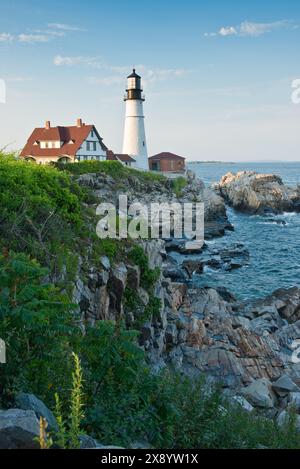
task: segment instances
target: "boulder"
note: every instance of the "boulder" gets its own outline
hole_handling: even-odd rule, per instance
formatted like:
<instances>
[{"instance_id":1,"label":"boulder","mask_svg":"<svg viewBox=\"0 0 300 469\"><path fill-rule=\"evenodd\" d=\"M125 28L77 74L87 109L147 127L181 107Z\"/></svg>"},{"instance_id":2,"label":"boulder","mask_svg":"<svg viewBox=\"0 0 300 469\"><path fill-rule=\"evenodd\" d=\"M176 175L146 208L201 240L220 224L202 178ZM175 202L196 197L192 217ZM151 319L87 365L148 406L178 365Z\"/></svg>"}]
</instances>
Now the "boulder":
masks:
<instances>
[{"instance_id":1,"label":"boulder","mask_svg":"<svg viewBox=\"0 0 300 469\"><path fill-rule=\"evenodd\" d=\"M234 402L235 402L241 406L242 408L248 412L252 412L254 409L254 407L249 403L245 397L236 395L232 398Z\"/></svg>"},{"instance_id":2,"label":"boulder","mask_svg":"<svg viewBox=\"0 0 300 469\"><path fill-rule=\"evenodd\" d=\"M262 408L273 408L275 404L276 400L275 396L272 390L272 385L267 379L263 378L258 380L257 380L252 383L248 386L242 389L241 392L246 399L248 399L254 406Z\"/></svg>"},{"instance_id":3,"label":"boulder","mask_svg":"<svg viewBox=\"0 0 300 469\"><path fill-rule=\"evenodd\" d=\"M289 376L285 375L282 375L276 382L272 384L272 387L279 396L283 397L289 393L293 392L294 393L300 393L300 388L293 382Z\"/></svg>"},{"instance_id":4,"label":"boulder","mask_svg":"<svg viewBox=\"0 0 300 469\"><path fill-rule=\"evenodd\" d=\"M288 406L293 409L295 409L296 412L300 412L300 392L291 392L288 397Z\"/></svg>"},{"instance_id":5,"label":"boulder","mask_svg":"<svg viewBox=\"0 0 300 469\"><path fill-rule=\"evenodd\" d=\"M48 426L48 430L53 431L58 431L58 426L55 418L51 410L49 410L47 406L39 399L33 394L22 393L17 396L15 400L17 407L23 410L33 410L38 418L42 417L47 420Z\"/></svg>"},{"instance_id":6,"label":"boulder","mask_svg":"<svg viewBox=\"0 0 300 469\"><path fill-rule=\"evenodd\" d=\"M291 416L286 410L282 410L278 415L276 419L276 422L279 427L282 427L289 424L289 423ZM300 432L300 416L296 414L295 419L295 425L297 432Z\"/></svg>"},{"instance_id":7,"label":"boulder","mask_svg":"<svg viewBox=\"0 0 300 469\"><path fill-rule=\"evenodd\" d=\"M34 411L30 410L14 409L7 410L0 410L0 449L39 449L39 443L34 440L39 437L39 422Z\"/></svg>"},{"instance_id":8,"label":"boulder","mask_svg":"<svg viewBox=\"0 0 300 469\"><path fill-rule=\"evenodd\" d=\"M260 174L253 172L239 172L236 174L229 173L222 177L219 184L219 189L220 193L228 203L236 209L247 212L263 214L272 212L279 213L286 211L299 211L300 193L298 189L290 188L284 185L280 177L272 174Z\"/></svg>"}]
</instances>

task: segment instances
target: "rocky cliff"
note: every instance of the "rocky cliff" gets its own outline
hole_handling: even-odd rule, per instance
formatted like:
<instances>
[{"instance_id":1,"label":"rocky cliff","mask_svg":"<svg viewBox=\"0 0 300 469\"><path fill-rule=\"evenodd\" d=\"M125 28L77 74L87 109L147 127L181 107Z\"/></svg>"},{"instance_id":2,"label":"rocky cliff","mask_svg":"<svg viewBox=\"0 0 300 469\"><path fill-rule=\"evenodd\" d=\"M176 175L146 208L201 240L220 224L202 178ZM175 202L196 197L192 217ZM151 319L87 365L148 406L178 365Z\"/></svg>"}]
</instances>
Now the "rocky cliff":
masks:
<instances>
[{"instance_id":1,"label":"rocky cliff","mask_svg":"<svg viewBox=\"0 0 300 469\"><path fill-rule=\"evenodd\" d=\"M171 366L191 376L205 374L209 381L220 383L234 399L241 399L244 407L273 408L272 417L278 415L290 405L291 393L297 393L296 399L300 399L297 386L300 382L300 366L292 361L294 342L300 335L300 292L297 288L289 290L280 290L264 300L240 303L228 291L202 288L189 288L188 283L189 274L216 260L216 254L204 247L202 251L186 260L180 261L170 257L170 251L176 251L181 257L182 241L153 240L139 242L149 260L149 269L159 269L160 273L154 284L153 295L141 284L141 270L139 266L127 261L118 262L112 265L107 257L101 257L98 266L89 266L88 271L82 272L83 262L79 268L73 300L80 305L80 312L83 322L124 317L128 328L139 325L140 333L139 343L145 350L154 369ZM167 184L155 183L150 186L135 179L123 182L122 187L118 187L115 180L102 174L89 174L79 177L79 183L90 188L99 200L115 201L125 187L130 203L139 195L139 201L146 203L154 201L203 201L207 204L205 214L208 225L208 236L220 236L226 228L231 228L226 215L226 209L222 199L196 179L192 179L178 198ZM286 191L278 177L260 176L251 173L222 179L221 191L232 184L235 189L228 189L226 196L238 207L247 207L259 210L272 207L277 210L295 207L297 193ZM218 262L231 262L234 269L249 262L248 254L242 246L233 246L218 254ZM237 198L231 199L231 194L236 192L236 184L243 186L239 179L251 181L251 189L241 189ZM273 389L274 383L284 377L291 389L285 389L280 393ZM127 301L127 292L134 292L135 301ZM153 309L152 296L159 301ZM268 189L272 188L271 196L266 188L266 182ZM84 276L86 283L81 282Z\"/></svg>"}]
</instances>

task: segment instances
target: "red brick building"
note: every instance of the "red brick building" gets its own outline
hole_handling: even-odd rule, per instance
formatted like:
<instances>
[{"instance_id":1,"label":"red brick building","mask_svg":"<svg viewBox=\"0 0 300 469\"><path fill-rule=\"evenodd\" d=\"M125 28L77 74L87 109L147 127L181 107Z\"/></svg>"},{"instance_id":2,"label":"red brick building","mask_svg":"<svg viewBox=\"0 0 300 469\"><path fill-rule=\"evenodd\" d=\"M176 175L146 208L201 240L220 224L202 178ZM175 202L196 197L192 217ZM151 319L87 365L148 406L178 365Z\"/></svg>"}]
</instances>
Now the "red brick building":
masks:
<instances>
[{"instance_id":1,"label":"red brick building","mask_svg":"<svg viewBox=\"0 0 300 469\"><path fill-rule=\"evenodd\" d=\"M185 158L169 152L163 152L149 158L149 169L153 171L166 172L172 172L185 173Z\"/></svg>"}]
</instances>

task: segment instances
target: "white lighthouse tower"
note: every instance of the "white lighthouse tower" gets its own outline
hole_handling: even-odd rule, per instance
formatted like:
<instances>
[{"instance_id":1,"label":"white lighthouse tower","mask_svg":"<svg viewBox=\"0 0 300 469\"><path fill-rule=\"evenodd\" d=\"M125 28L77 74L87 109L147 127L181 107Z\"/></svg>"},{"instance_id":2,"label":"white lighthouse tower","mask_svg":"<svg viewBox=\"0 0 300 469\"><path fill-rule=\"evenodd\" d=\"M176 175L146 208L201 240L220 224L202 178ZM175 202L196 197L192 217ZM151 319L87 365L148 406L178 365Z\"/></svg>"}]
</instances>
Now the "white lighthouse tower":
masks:
<instances>
[{"instance_id":1,"label":"white lighthouse tower","mask_svg":"<svg viewBox=\"0 0 300 469\"><path fill-rule=\"evenodd\" d=\"M146 100L142 94L141 77L137 75L135 69L133 69L133 73L127 77L127 86L126 95L124 99L126 103L126 111L124 135L123 146L123 154L128 154L136 160L136 167L144 170L148 170L148 156L144 123L143 102Z\"/></svg>"}]
</instances>

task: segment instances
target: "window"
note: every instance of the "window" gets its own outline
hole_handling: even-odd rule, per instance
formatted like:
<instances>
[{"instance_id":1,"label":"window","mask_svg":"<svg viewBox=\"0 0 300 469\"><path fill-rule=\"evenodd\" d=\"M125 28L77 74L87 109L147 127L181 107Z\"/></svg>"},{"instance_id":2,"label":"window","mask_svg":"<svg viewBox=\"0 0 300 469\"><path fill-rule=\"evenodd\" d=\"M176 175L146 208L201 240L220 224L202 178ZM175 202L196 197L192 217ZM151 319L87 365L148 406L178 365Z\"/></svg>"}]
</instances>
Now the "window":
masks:
<instances>
[{"instance_id":1,"label":"window","mask_svg":"<svg viewBox=\"0 0 300 469\"><path fill-rule=\"evenodd\" d=\"M93 151L96 151L97 149L97 142L93 142Z\"/></svg>"},{"instance_id":2,"label":"window","mask_svg":"<svg viewBox=\"0 0 300 469\"><path fill-rule=\"evenodd\" d=\"M91 134L92 139L94 136L94 131L92 129Z\"/></svg>"},{"instance_id":3,"label":"window","mask_svg":"<svg viewBox=\"0 0 300 469\"><path fill-rule=\"evenodd\" d=\"M45 142L45 148L49 148L49 143L47 142Z\"/></svg>"},{"instance_id":4,"label":"window","mask_svg":"<svg viewBox=\"0 0 300 469\"><path fill-rule=\"evenodd\" d=\"M87 142L87 151L90 151L90 142Z\"/></svg>"},{"instance_id":5,"label":"window","mask_svg":"<svg viewBox=\"0 0 300 469\"><path fill-rule=\"evenodd\" d=\"M55 148L56 146L55 142L52 142L52 148Z\"/></svg>"}]
</instances>

